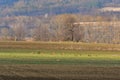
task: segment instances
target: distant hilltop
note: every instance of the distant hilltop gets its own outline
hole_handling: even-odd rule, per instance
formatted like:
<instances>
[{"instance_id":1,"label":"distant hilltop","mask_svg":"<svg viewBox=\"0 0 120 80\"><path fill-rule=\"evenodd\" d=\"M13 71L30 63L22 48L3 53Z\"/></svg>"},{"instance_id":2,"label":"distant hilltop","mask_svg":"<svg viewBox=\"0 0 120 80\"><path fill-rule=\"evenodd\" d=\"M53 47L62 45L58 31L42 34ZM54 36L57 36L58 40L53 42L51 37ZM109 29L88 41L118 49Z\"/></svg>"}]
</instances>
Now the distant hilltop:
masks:
<instances>
[{"instance_id":1,"label":"distant hilltop","mask_svg":"<svg viewBox=\"0 0 120 80\"><path fill-rule=\"evenodd\" d=\"M100 9L100 11L105 12L120 12L120 7L107 7Z\"/></svg>"}]
</instances>

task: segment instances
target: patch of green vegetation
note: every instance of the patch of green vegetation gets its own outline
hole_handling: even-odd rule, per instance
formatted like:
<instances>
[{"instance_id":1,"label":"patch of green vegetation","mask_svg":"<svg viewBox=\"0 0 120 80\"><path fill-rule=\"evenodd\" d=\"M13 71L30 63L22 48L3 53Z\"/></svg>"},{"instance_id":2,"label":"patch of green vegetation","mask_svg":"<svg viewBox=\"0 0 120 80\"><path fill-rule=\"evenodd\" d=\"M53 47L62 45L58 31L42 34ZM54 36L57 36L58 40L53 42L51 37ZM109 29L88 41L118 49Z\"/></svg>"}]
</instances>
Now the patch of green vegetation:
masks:
<instances>
[{"instance_id":1,"label":"patch of green vegetation","mask_svg":"<svg viewBox=\"0 0 120 80\"><path fill-rule=\"evenodd\" d=\"M4 53L5 52L0 52L0 64L63 64L80 65L104 65L119 66L120 64L120 53L118 52L112 51L114 52L106 51L83 51L75 50L77 51L73 50L74 51L70 50L40 50L32 51L26 50L20 51L20 50L13 52L14 50L12 52L12 49L10 53L9 51Z\"/></svg>"}]
</instances>

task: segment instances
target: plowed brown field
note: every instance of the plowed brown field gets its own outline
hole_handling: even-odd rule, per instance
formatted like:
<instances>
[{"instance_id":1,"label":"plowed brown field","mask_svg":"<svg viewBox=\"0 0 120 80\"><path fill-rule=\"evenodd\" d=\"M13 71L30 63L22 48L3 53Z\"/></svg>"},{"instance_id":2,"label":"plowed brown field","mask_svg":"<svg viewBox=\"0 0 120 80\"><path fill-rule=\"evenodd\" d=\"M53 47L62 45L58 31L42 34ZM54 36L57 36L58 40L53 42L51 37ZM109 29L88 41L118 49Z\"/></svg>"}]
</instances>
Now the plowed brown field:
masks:
<instances>
[{"instance_id":1,"label":"plowed brown field","mask_svg":"<svg viewBox=\"0 0 120 80\"><path fill-rule=\"evenodd\" d=\"M120 67L107 67L109 66L105 67L104 65L104 67L100 66L102 67L95 66L97 67L93 66L88 66L72 65L0 65L0 80L120 80Z\"/></svg>"}]
</instances>

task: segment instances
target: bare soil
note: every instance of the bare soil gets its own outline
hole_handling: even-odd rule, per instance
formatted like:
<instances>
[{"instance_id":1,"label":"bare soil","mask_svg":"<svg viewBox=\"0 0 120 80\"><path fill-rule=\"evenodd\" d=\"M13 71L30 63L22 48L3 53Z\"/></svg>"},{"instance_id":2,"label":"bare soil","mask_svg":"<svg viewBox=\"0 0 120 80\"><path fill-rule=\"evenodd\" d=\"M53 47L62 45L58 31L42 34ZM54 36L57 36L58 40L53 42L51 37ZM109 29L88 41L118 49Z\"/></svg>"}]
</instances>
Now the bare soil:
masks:
<instances>
[{"instance_id":1,"label":"bare soil","mask_svg":"<svg viewBox=\"0 0 120 80\"><path fill-rule=\"evenodd\" d=\"M101 65L101 67L95 66L88 66L72 65L0 65L0 80L120 80L120 66L116 67L107 66L102 67Z\"/></svg>"}]
</instances>

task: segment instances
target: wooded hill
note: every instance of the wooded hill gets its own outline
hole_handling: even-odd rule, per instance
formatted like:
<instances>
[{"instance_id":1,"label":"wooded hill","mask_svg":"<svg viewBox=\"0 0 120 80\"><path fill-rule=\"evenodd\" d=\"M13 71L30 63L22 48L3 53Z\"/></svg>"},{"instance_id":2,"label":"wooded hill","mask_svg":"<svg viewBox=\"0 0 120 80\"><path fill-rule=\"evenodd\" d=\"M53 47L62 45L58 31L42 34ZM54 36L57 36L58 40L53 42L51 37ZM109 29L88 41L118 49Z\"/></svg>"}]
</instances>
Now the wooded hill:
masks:
<instances>
[{"instance_id":1,"label":"wooded hill","mask_svg":"<svg viewBox=\"0 0 120 80\"><path fill-rule=\"evenodd\" d=\"M120 5L120 0L0 0L0 16L16 16L21 15L34 16L38 15L51 14L53 15L54 14L71 13L83 13L90 14L97 12L98 9L105 7L119 7Z\"/></svg>"}]
</instances>

